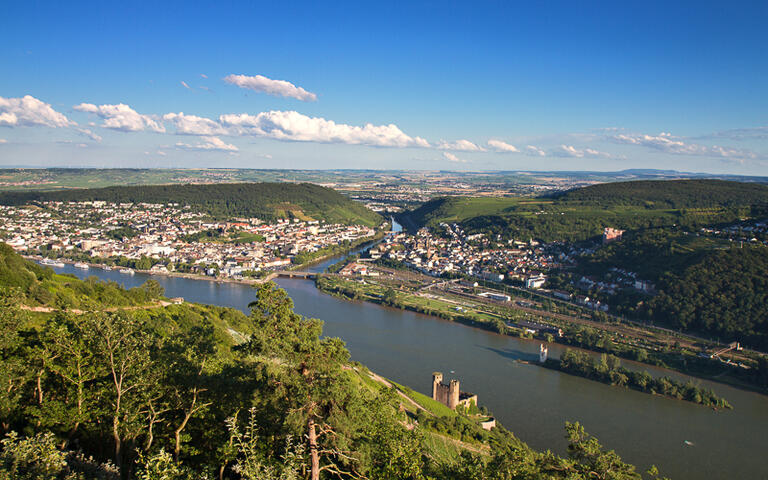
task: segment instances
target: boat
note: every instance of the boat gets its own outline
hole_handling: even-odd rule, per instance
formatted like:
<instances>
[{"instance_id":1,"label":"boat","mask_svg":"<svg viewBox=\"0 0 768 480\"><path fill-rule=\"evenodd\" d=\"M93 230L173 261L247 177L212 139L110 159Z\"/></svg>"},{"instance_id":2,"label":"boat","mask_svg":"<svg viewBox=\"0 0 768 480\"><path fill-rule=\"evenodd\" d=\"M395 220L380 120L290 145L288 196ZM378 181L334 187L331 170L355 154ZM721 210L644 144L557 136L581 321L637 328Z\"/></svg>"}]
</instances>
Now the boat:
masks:
<instances>
[{"instance_id":1,"label":"boat","mask_svg":"<svg viewBox=\"0 0 768 480\"><path fill-rule=\"evenodd\" d=\"M56 264L56 263L54 260L46 258L45 258L40 261L40 263L41 265L52 266Z\"/></svg>"},{"instance_id":2,"label":"boat","mask_svg":"<svg viewBox=\"0 0 768 480\"><path fill-rule=\"evenodd\" d=\"M62 261L54 261L52 265L56 267L62 268L66 266L64 262Z\"/></svg>"},{"instance_id":3,"label":"boat","mask_svg":"<svg viewBox=\"0 0 768 480\"><path fill-rule=\"evenodd\" d=\"M106 265L101 268L105 271L111 271L112 269L112 267Z\"/></svg>"},{"instance_id":4,"label":"boat","mask_svg":"<svg viewBox=\"0 0 768 480\"><path fill-rule=\"evenodd\" d=\"M83 262L78 262L74 264L74 267L77 268L86 270L89 269L89 265Z\"/></svg>"},{"instance_id":5,"label":"boat","mask_svg":"<svg viewBox=\"0 0 768 480\"><path fill-rule=\"evenodd\" d=\"M127 268L124 268L119 270L119 273L125 274L134 275L135 272L131 269Z\"/></svg>"}]
</instances>

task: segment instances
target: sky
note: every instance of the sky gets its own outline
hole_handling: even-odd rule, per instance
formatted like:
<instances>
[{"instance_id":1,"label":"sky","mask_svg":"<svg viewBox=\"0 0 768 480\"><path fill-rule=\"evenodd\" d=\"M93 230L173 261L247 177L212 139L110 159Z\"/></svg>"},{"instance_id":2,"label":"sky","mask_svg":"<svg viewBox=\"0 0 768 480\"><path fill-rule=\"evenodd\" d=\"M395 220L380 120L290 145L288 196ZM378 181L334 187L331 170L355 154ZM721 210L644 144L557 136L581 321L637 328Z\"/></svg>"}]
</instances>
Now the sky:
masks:
<instances>
[{"instance_id":1,"label":"sky","mask_svg":"<svg viewBox=\"0 0 768 480\"><path fill-rule=\"evenodd\" d=\"M531 170L616 170L642 168L768 176L768 2L631 2L481 2L229 2L39 2L27 0L0 5L0 166L297 168L304 169Z\"/></svg>"}]
</instances>

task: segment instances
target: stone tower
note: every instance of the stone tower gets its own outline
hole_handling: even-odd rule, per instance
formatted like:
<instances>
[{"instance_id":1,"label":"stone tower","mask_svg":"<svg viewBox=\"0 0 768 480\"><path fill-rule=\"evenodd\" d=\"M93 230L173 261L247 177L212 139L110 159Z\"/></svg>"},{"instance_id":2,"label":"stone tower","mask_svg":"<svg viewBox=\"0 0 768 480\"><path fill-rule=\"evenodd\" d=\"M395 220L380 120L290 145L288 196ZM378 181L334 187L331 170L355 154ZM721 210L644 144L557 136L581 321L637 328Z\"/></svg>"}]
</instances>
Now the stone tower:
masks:
<instances>
[{"instance_id":1,"label":"stone tower","mask_svg":"<svg viewBox=\"0 0 768 480\"><path fill-rule=\"evenodd\" d=\"M544 344L540 344L539 362L541 363L545 363L548 357L548 348Z\"/></svg>"},{"instance_id":2,"label":"stone tower","mask_svg":"<svg viewBox=\"0 0 768 480\"><path fill-rule=\"evenodd\" d=\"M442 384L443 374L440 372L433 372L432 397L433 400L440 401L439 396L440 392L440 388Z\"/></svg>"},{"instance_id":3,"label":"stone tower","mask_svg":"<svg viewBox=\"0 0 768 480\"><path fill-rule=\"evenodd\" d=\"M454 379L450 381L448 392L448 406L450 409L454 409L458 406L459 402L460 391L459 386L459 380Z\"/></svg>"}]
</instances>

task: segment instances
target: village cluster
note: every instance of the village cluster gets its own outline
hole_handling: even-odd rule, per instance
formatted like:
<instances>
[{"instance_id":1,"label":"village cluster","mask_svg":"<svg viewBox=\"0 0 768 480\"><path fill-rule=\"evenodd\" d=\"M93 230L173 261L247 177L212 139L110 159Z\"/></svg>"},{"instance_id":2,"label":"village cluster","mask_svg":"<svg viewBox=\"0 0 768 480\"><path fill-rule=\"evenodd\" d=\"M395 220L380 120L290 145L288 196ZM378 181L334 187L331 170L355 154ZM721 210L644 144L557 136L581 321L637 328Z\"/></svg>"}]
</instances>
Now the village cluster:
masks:
<instances>
[{"instance_id":1,"label":"village cluster","mask_svg":"<svg viewBox=\"0 0 768 480\"><path fill-rule=\"evenodd\" d=\"M430 276L461 275L491 282L503 282L508 279L529 289L539 289L560 300L570 301L595 310L608 311L608 305L583 293L594 292L612 296L618 289L627 287L653 294L653 285L633 273L613 268L613 282L582 276L573 280L571 284L576 294L563 290L544 288L550 272L571 270L577 263L579 257L594 253L597 245L577 245L561 242L543 244L534 240L527 241L509 240L503 242L497 237L494 242L484 234L468 234L457 224L441 223L440 234L431 233L428 229L420 229L415 236L402 233L389 237L380 245L371 249L369 253L373 259L381 258L398 263ZM602 240L603 245L620 239L624 231L606 227ZM360 274L367 271L374 272L363 265L350 265L342 274ZM510 301L509 296L503 295L495 300Z\"/></svg>"},{"instance_id":2,"label":"village cluster","mask_svg":"<svg viewBox=\"0 0 768 480\"><path fill-rule=\"evenodd\" d=\"M0 206L1 233L6 242L22 254L77 259L86 256L94 263L116 258L132 260L151 259L150 268L159 273L175 270L201 274L238 278L250 273L280 268L290 264L298 254L316 252L325 248L358 241L375 236L373 228L357 225L326 224L318 221L283 220L267 223L255 218L234 219L227 221L215 221L187 206L153 204L92 202L47 202L33 207L16 207Z\"/></svg>"}]
</instances>

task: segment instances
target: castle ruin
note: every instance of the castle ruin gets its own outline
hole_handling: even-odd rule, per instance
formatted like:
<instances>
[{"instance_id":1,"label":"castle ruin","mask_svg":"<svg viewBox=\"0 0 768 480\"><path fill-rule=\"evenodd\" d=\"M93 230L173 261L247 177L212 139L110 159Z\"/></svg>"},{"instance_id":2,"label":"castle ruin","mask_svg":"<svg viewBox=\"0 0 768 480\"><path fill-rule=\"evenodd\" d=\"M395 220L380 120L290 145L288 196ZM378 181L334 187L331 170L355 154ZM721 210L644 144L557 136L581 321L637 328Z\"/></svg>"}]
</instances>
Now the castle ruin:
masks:
<instances>
[{"instance_id":1,"label":"castle ruin","mask_svg":"<svg viewBox=\"0 0 768 480\"><path fill-rule=\"evenodd\" d=\"M468 409L472 404L477 405L477 395L467 392L460 391L460 385L459 380L453 379L447 385L442 382L444 375L440 372L433 372L432 397L433 399L445 405L451 409L454 409L460 405Z\"/></svg>"}]
</instances>

